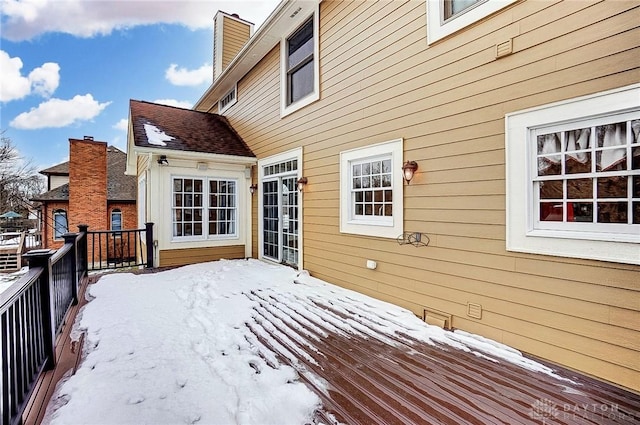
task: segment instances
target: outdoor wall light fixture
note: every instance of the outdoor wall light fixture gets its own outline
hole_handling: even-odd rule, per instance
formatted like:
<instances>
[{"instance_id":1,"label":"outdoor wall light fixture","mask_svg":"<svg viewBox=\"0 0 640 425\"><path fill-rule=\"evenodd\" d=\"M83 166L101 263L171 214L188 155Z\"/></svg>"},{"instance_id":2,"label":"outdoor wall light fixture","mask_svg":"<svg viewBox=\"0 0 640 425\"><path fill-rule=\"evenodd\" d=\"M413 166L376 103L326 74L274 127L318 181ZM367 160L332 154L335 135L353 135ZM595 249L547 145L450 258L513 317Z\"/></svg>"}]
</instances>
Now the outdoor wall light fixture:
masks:
<instances>
[{"instance_id":1,"label":"outdoor wall light fixture","mask_svg":"<svg viewBox=\"0 0 640 425\"><path fill-rule=\"evenodd\" d=\"M307 178L305 177L301 177L301 178L297 180L297 186L299 191L302 192L303 190L303 189L308 182Z\"/></svg>"},{"instance_id":2,"label":"outdoor wall light fixture","mask_svg":"<svg viewBox=\"0 0 640 425\"><path fill-rule=\"evenodd\" d=\"M414 176L414 174L418 168L418 164L414 161L407 161L403 166L402 168L403 172L403 176L408 185L410 182Z\"/></svg>"},{"instance_id":3,"label":"outdoor wall light fixture","mask_svg":"<svg viewBox=\"0 0 640 425\"><path fill-rule=\"evenodd\" d=\"M254 194L256 192L257 188L257 184L254 184L250 185L249 189L251 194Z\"/></svg>"},{"instance_id":4,"label":"outdoor wall light fixture","mask_svg":"<svg viewBox=\"0 0 640 425\"><path fill-rule=\"evenodd\" d=\"M168 159L167 159L166 155L160 155L160 156L157 161L158 164L161 165L169 165Z\"/></svg>"}]
</instances>

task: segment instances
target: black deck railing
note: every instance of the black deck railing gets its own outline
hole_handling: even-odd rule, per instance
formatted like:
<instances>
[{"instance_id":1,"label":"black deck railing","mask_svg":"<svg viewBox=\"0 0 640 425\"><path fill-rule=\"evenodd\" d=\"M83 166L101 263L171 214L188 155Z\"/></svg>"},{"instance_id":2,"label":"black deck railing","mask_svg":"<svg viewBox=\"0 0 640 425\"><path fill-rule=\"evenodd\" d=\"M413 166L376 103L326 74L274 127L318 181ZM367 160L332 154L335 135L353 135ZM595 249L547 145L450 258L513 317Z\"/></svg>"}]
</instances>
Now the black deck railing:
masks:
<instances>
[{"instance_id":1,"label":"black deck railing","mask_svg":"<svg viewBox=\"0 0 640 425\"><path fill-rule=\"evenodd\" d=\"M82 232L84 229L87 233L87 254L88 270L92 271L97 270L125 268L140 266L153 267L153 223L147 223L144 229L109 231L91 231L84 227L80 226Z\"/></svg>"},{"instance_id":2,"label":"black deck railing","mask_svg":"<svg viewBox=\"0 0 640 425\"><path fill-rule=\"evenodd\" d=\"M0 423L13 425L22 423L22 414L31 393L41 374L55 366L56 337L61 330L67 313L71 305L77 303L78 285L85 277L87 272L86 267L77 261L79 248L82 248L86 233L65 235L65 245L57 251L49 250L38 250L30 252L23 257L29 262L29 272L0 294L0 368L2 372L2 380L0 384Z\"/></svg>"},{"instance_id":3,"label":"black deck railing","mask_svg":"<svg viewBox=\"0 0 640 425\"><path fill-rule=\"evenodd\" d=\"M86 225L79 226L80 232L64 234L65 245L57 250L33 250L22 256L29 264L28 272L0 294L0 369L2 373L0 384L0 425L18 425L22 423L22 415L33 390L42 373L55 367L56 357L56 339L64 324L70 307L78 302L78 290L90 270L139 266L153 267L153 223L148 223L144 229L113 232L105 231L89 231Z\"/></svg>"}]
</instances>

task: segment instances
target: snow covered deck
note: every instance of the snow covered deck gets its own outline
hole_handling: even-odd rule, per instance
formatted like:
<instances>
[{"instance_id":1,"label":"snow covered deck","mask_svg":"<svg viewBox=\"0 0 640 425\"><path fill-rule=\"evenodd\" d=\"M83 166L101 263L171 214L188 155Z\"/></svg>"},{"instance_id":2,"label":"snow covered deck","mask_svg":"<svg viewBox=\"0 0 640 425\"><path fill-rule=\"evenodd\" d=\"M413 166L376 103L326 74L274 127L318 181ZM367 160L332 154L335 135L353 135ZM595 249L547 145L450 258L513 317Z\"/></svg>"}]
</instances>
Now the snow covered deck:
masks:
<instances>
[{"instance_id":1,"label":"snow covered deck","mask_svg":"<svg viewBox=\"0 0 640 425\"><path fill-rule=\"evenodd\" d=\"M300 424L312 423L383 424L438 424L640 423L640 396L559 368L543 365L504 345L462 332L451 332L427 325L406 310L348 291L287 268L251 260L200 264L153 274L114 274L104 276L88 290L93 298L79 315L74 334L85 331L84 356L77 372L58 386L43 423L97 423Z\"/></svg>"}]
</instances>

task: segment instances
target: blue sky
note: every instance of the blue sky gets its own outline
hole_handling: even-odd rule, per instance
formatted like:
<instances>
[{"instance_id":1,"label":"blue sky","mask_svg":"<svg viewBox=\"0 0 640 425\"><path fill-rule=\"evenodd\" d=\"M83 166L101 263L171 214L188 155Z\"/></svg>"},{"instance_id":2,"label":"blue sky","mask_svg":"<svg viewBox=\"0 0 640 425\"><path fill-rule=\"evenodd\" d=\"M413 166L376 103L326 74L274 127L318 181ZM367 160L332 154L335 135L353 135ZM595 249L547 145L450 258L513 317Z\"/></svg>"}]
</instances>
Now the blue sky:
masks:
<instances>
[{"instance_id":1,"label":"blue sky","mask_svg":"<svg viewBox=\"0 0 640 425\"><path fill-rule=\"evenodd\" d=\"M190 1L137 0L0 0L1 19L0 24L0 130L11 139L24 159L31 160L40 169L68 160L68 139L90 136L125 150L129 99L135 99L191 107L211 83L213 17L217 10L235 13L259 26L278 5L279 0Z\"/></svg>"}]
</instances>

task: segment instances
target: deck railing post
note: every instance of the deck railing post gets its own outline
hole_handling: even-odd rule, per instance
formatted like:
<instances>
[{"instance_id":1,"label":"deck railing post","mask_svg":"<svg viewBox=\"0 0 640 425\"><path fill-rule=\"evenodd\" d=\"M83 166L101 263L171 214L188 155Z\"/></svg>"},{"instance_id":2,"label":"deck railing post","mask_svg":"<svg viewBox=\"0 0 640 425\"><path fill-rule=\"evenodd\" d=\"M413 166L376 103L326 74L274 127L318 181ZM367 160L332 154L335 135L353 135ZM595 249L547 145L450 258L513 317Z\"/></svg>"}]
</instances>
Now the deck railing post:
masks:
<instances>
[{"instance_id":1,"label":"deck railing post","mask_svg":"<svg viewBox=\"0 0 640 425\"><path fill-rule=\"evenodd\" d=\"M81 237L80 242L78 249L84 254L82 257L82 264L79 265L86 274L88 271L88 244L87 240L88 228L89 226L85 224L80 224L82 225L78 225L79 232L84 235Z\"/></svg>"},{"instance_id":2,"label":"deck railing post","mask_svg":"<svg viewBox=\"0 0 640 425\"><path fill-rule=\"evenodd\" d=\"M52 370L55 366L55 335L56 331L55 326L55 309L54 305L55 301L51 286L51 266L50 257L54 254L54 250L45 249L31 251L23 256L28 262L30 268L42 267L42 272L39 279L41 303L42 309L41 313L42 321L43 343L47 360L45 364L45 370Z\"/></svg>"},{"instance_id":3,"label":"deck railing post","mask_svg":"<svg viewBox=\"0 0 640 425\"><path fill-rule=\"evenodd\" d=\"M154 249L153 242L154 244L153 227L154 223L150 222L145 224L146 249L147 258L146 267L149 268L154 268Z\"/></svg>"},{"instance_id":4,"label":"deck railing post","mask_svg":"<svg viewBox=\"0 0 640 425\"><path fill-rule=\"evenodd\" d=\"M77 246L76 241L78 234L74 233L67 233L63 235L65 245L70 243L72 247L69 255L71 260L72 278L71 286L72 290L72 305L76 305L78 302L78 284L77 253Z\"/></svg>"}]
</instances>

